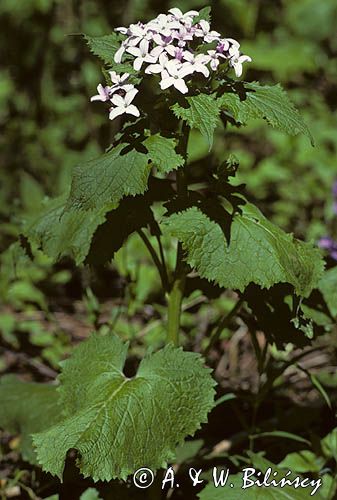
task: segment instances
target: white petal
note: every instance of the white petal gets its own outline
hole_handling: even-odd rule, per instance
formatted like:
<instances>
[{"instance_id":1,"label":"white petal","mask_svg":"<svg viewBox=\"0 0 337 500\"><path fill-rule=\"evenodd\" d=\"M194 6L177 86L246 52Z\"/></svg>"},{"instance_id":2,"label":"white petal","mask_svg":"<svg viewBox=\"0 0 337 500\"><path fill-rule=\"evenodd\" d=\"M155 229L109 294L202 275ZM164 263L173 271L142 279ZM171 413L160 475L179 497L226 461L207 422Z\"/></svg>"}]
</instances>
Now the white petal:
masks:
<instances>
[{"instance_id":1,"label":"white petal","mask_svg":"<svg viewBox=\"0 0 337 500\"><path fill-rule=\"evenodd\" d=\"M122 82L126 81L129 77L130 76L129 73L125 73L120 77L120 81Z\"/></svg>"},{"instance_id":2,"label":"white petal","mask_svg":"<svg viewBox=\"0 0 337 500\"><path fill-rule=\"evenodd\" d=\"M168 61L166 65L166 68L170 75L175 76L178 74L178 68L179 64L178 61L172 60L170 61Z\"/></svg>"},{"instance_id":3,"label":"white petal","mask_svg":"<svg viewBox=\"0 0 337 500\"><path fill-rule=\"evenodd\" d=\"M145 69L145 73L148 74L157 74L161 72L163 68L162 67L160 64L152 64Z\"/></svg>"},{"instance_id":4,"label":"white petal","mask_svg":"<svg viewBox=\"0 0 337 500\"><path fill-rule=\"evenodd\" d=\"M130 105L133 100L138 92L138 89L134 88L128 92L127 93L124 98L126 104L129 105Z\"/></svg>"},{"instance_id":5,"label":"white petal","mask_svg":"<svg viewBox=\"0 0 337 500\"><path fill-rule=\"evenodd\" d=\"M182 17L183 15L182 11L178 8L171 8L168 12L172 14L174 16L178 18Z\"/></svg>"},{"instance_id":6,"label":"white petal","mask_svg":"<svg viewBox=\"0 0 337 500\"><path fill-rule=\"evenodd\" d=\"M195 10L191 10L189 11L184 15L188 17L192 16L192 17L200 15L199 14L199 12Z\"/></svg>"},{"instance_id":7,"label":"white petal","mask_svg":"<svg viewBox=\"0 0 337 500\"><path fill-rule=\"evenodd\" d=\"M240 47L240 43L234 39L230 38L226 38L226 40L232 44L232 45L238 49Z\"/></svg>"},{"instance_id":8,"label":"white petal","mask_svg":"<svg viewBox=\"0 0 337 500\"><path fill-rule=\"evenodd\" d=\"M138 109L135 105L130 105L125 109L125 113L131 114L137 117L141 116L140 115L140 113Z\"/></svg>"},{"instance_id":9,"label":"white petal","mask_svg":"<svg viewBox=\"0 0 337 500\"><path fill-rule=\"evenodd\" d=\"M156 46L158 47L154 47L152 51L150 52L150 56L154 57L156 61L158 61L157 60L164 50L164 47L160 46Z\"/></svg>"},{"instance_id":10,"label":"white petal","mask_svg":"<svg viewBox=\"0 0 337 500\"><path fill-rule=\"evenodd\" d=\"M126 49L127 52L136 57L139 57L141 54L141 52L139 48L135 47L130 47Z\"/></svg>"},{"instance_id":11,"label":"white petal","mask_svg":"<svg viewBox=\"0 0 337 500\"><path fill-rule=\"evenodd\" d=\"M161 89L164 90L174 85L175 79L170 77L169 77L161 80L160 85Z\"/></svg>"},{"instance_id":12,"label":"white petal","mask_svg":"<svg viewBox=\"0 0 337 500\"><path fill-rule=\"evenodd\" d=\"M98 101L102 101L102 97L99 95L94 95L96 96L92 96L90 99L91 102Z\"/></svg>"},{"instance_id":13,"label":"white petal","mask_svg":"<svg viewBox=\"0 0 337 500\"><path fill-rule=\"evenodd\" d=\"M239 60L241 64L245 62L252 62L252 60L249 56L245 55L243 55L239 57Z\"/></svg>"},{"instance_id":14,"label":"white petal","mask_svg":"<svg viewBox=\"0 0 337 500\"><path fill-rule=\"evenodd\" d=\"M145 60L141 57L137 57L139 58L135 59L133 66L136 71L139 71L141 68L144 61Z\"/></svg>"},{"instance_id":15,"label":"white petal","mask_svg":"<svg viewBox=\"0 0 337 500\"><path fill-rule=\"evenodd\" d=\"M125 108L117 107L116 108L112 108L110 109L109 118L111 120L115 119L116 117L121 115L125 113Z\"/></svg>"},{"instance_id":16,"label":"white petal","mask_svg":"<svg viewBox=\"0 0 337 500\"><path fill-rule=\"evenodd\" d=\"M196 64L195 67L195 71L201 73L207 78L209 76L209 72L208 68L204 65L200 64Z\"/></svg>"},{"instance_id":17,"label":"white petal","mask_svg":"<svg viewBox=\"0 0 337 500\"><path fill-rule=\"evenodd\" d=\"M142 55L143 56L147 54L148 54L149 48L149 42L147 40L143 39L140 43L140 51Z\"/></svg>"},{"instance_id":18,"label":"white petal","mask_svg":"<svg viewBox=\"0 0 337 500\"><path fill-rule=\"evenodd\" d=\"M116 72L114 71L109 71L110 76L112 83L119 83L119 78Z\"/></svg>"},{"instance_id":19,"label":"white petal","mask_svg":"<svg viewBox=\"0 0 337 500\"><path fill-rule=\"evenodd\" d=\"M188 63L185 63L181 69L179 71L179 76L182 78L184 78L189 75L194 73L195 72L195 68L192 64Z\"/></svg>"},{"instance_id":20,"label":"white petal","mask_svg":"<svg viewBox=\"0 0 337 500\"><path fill-rule=\"evenodd\" d=\"M115 106L120 107L125 105L125 101L120 95L116 94L115 93L111 99L111 101Z\"/></svg>"},{"instance_id":21,"label":"white petal","mask_svg":"<svg viewBox=\"0 0 337 500\"><path fill-rule=\"evenodd\" d=\"M175 79L174 82L174 87L182 93L184 94L188 92L188 88L184 80L182 79Z\"/></svg>"},{"instance_id":22,"label":"white petal","mask_svg":"<svg viewBox=\"0 0 337 500\"><path fill-rule=\"evenodd\" d=\"M117 63L120 63L122 59L122 57L125 51L125 47L122 45L116 52L114 57L114 61Z\"/></svg>"},{"instance_id":23,"label":"white petal","mask_svg":"<svg viewBox=\"0 0 337 500\"><path fill-rule=\"evenodd\" d=\"M194 61L195 56L189 51L185 51L183 57L185 60L190 62Z\"/></svg>"}]
</instances>

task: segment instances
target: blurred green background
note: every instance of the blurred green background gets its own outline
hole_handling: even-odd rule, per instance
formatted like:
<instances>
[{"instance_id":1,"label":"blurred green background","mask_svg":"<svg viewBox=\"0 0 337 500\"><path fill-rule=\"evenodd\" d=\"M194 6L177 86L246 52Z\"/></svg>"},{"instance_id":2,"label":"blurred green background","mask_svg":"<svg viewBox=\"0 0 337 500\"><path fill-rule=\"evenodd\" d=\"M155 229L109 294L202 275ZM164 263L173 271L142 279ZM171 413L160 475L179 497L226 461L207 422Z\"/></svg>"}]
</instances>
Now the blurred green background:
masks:
<instances>
[{"instance_id":1,"label":"blurred green background","mask_svg":"<svg viewBox=\"0 0 337 500\"><path fill-rule=\"evenodd\" d=\"M94 325L99 305L91 291L92 277L86 269L79 272L68 262L55 266L37 251L35 263L22 256L22 267L13 265L13 252L19 248L7 249L19 237L21 224L39 210L42 200L47 196L55 196L69 189L72 168L78 163L99 154L110 144L114 131L103 107L89 102L103 76L98 61L89 51L80 34L102 35L110 32L114 27L148 19L176 5L183 10L198 9L206 5L204 1L109 0L0 0L0 17L1 74L0 81L0 123L2 131L0 138L0 224L0 299L1 303L0 329L7 342L16 344L12 333L18 329L29 331L31 341L44 346L46 358L55 365L69 342L60 332L57 342L38 322L18 323L10 311L42 310L48 313L59 308L51 303L50 296L58 296L59 303L68 296L70 303L84 295L84 303L90 320ZM295 233L298 237L314 241L325 235L337 236L336 217L333 211L332 185L337 178L337 96L336 87L337 75L336 0L217 0L210 2L214 27L225 36L239 39L244 53L252 56L253 62L246 65L244 78L249 81L257 80L267 84L281 83L290 93L292 98L305 117L317 145L313 149L306 137L288 137L259 123L240 129L229 128L226 135L219 131L215 145L215 151L233 151L242 163L236 182L245 183L250 197L265 213L284 229ZM157 281L155 270L136 266L147 257L141 242L130 239L133 265L122 254L104 275L105 282L109 282L110 290L100 290L101 294L118 295L118 287L123 287L123 280L133 281L134 287L130 292L137 300L132 313L147 302L150 307ZM191 160L207 156L207 147L195 133L190 148Z\"/></svg>"}]
</instances>

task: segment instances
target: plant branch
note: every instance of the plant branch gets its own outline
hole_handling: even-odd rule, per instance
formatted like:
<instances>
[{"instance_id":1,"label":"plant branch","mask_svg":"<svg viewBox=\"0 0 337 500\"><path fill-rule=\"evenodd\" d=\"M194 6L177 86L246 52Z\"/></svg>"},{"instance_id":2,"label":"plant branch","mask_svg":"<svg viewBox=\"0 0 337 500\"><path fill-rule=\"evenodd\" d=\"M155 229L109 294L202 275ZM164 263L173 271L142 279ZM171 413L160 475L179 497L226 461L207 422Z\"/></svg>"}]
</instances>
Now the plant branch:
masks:
<instances>
[{"instance_id":1,"label":"plant branch","mask_svg":"<svg viewBox=\"0 0 337 500\"><path fill-rule=\"evenodd\" d=\"M169 286L168 285L167 274L164 269L162 264L157 254L150 241L142 229L136 230L143 241L151 256L153 260L153 261L157 268L161 278L162 284L164 290L168 290Z\"/></svg>"},{"instance_id":2,"label":"plant branch","mask_svg":"<svg viewBox=\"0 0 337 500\"><path fill-rule=\"evenodd\" d=\"M230 322L235 315L239 310L244 302L244 298L242 296L236 303L232 309L229 313L229 314L222 318L215 330L213 334L211 335L209 343L206 349L205 350L204 356L206 357L208 356L210 351L219 339L223 330Z\"/></svg>"},{"instance_id":3,"label":"plant branch","mask_svg":"<svg viewBox=\"0 0 337 500\"><path fill-rule=\"evenodd\" d=\"M167 341L172 342L175 346L179 346L179 333L183 298L184 294L186 277L186 265L183 258L184 254L182 244L178 241L177 250L176 264L173 281L168 296L168 311L167 334ZM184 199L188 193L188 188L185 175L185 169L187 158L187 150L189 134L189 128L183 120L180 125L177 148L177 152L183 156L185 160L185 165L176 171L176 179L177 195L178 199Z\"/></svg>"}]
</instances>

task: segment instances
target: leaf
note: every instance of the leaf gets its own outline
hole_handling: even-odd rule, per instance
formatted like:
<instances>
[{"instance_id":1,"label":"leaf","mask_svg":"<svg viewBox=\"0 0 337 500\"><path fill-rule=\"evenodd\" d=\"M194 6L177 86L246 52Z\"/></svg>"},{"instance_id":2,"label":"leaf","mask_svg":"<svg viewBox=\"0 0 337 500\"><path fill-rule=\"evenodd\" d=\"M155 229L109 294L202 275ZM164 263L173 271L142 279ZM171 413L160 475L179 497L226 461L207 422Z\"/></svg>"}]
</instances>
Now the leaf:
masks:
<instances>
[{"instance_id":1,"label":"leaf","mask_svg":"<svg viewBox=\"0 0 337 500\"><path fill-rule=\"evenodd\" d=\"M141 194L145 192L147 187L147 182L151 167L148 163L148 159L147 155L134 149L122 154L123 150L128 146L121 144L98 158L89 161L75 168L73 175L70 195L66 206L66 210L80 210L84 211L95 210L102 208L110 209L116 207L123 196Z\"/></svg>"},{"instance_id":2,"label":"leaf","mask_svg":"<svg viewBox=\"0 0 337 500\"><path fill-rule=\"evenodd\" d=\"M182 351L169 345L160 351L143 359L134 378L126 378L122 371L126 358L127 348L117 336L93 336L78 346L71 358L63 363L63 371L61 376L60 401L64 410L65 419L51 428L34 436L39 462L45 470L57 475L61 478L67 451L72 448L77 449L80 455L78 462L81 472L95 480L124 479L140 467L149 467L153 469L164 467L168 460L173 459L175 448L189 435L193 435L203 422L214 405L214 382L210 375L210 370L204 367L199 355Z\"/></svg>"},{"instance_id":3,"label":"leaf","mask_svg":"<svg viewBox=\"0 0 337 500\"><path fill-rule=\"evenodd\" d=\"M220 114L220 106L218 101L209 95L203 94L198 94L200 95L185 98L189 107L183 107L176 103L171 108L174 113L177 117L186 121L190 128L194 128L200 131L207 141L209 146L209 150L210 152L213 142L213 134L218 122L218 118Z\"/></svg>"},{"instance_id":4,"label":"leaf","mask_svg":"<svg viewBox=\"0 0 337 500\"><path fill-rule=\"evenodd\" d=\"M126 144L119 145L107 153L98 158L84 163L74 170L70 195L66 203L63 197L48 201L45 206L45 210L27 224L23 232L30 242L35 244L56 261L66 256L74 259L77 265L83 263L90 251L90 261L94 263L92 257L95 253L93 246L98 242L101 247L102 237L107 225L130 206L137 205L137 201L126 203L119 209L119 204L122 198L128 196L133 197L144 193L148 188L148 180L153 163L157 166L160 171L167 173L171 170L178 168L183 164L183 159L175 150L175 139L164 138L158 134L148 137L140 146L141 151L134 149L128 150ZM124 227L123 234L118 233L118 227L114 227L113 237L109 241L106 251L100 252L104 261L111 257L115 250L119 248L119 242L129 236L125 232L128 228ZM151 220L150 206L151 202L150 197L147 203L138 202L142 207L142 211L134 217L129 226L130 232L144 225L145 215L147 220ZM97 227L103 225L94 241ZM107 216L107 212L112 212Z\"/></svg>"},{"instance_id":5,"label":"leaf","mask_svg":"<svg viewBox=\"0 0 337 500\"><path fill-rule=\"evenodd\" d=\"M322 294L325 301L329 309L332 316L335 317L337 316L337 266L326 271L323 275L318 285L318 288Z\"/></svg>"},{"instance_id":6,"label":"leaf","mask_svg":"<svg viewBox=\"0 0 337 500\"><path fill-rule=\"evenodd\" d=\"M159 133L151 136L144 141L144 144L148 150L149 157L153 163L158 169L162 173L168 173L184 165L184 158L175 152L176 144L175 139L162 137Z\"/></svg>"},{"instance_id":7,"label":"leaf","mask_svg":"<svg viewBox=\"0 0 337 500\"><path fill-rule=\"evenodd\" d=\"M99 495L98 491L94 488L89 488L84 492L83 492L80 498L80 500L101 500L101 498Z\"/></svg>"},{"instance_id":8,"label":"leaf","mask_svg":"<svg viewBox=\"0 0 337 500\"><path fill-rule=\"evenodd\" d=\"M115 53L121 45L121 41L122 37L114 32L107 35L96 37L91 37L85 34L84 36L89 47L92 53L100 58L104 63L109 64L114 64L114 57Z\"/></svg>"},{"instance_id":9,"label":"leaf","mask_svg":"<svg viewBox=\"0 0 337 500\"><path fill-rule=\"evenodd\" d=\"M43 252L49 256L55 261L67 256L73 258L77 265L81 264L84 260L90 248L92 238L98 226L105 221L105 210L100 208L94 212L84 212L75 211L71 209L64 212L65 208L64 196L47 202L45 206L45 210L27 224L23 231L24 235L33 243L43 250Z\"/></svg>"},{"instance_id":10,"label":"leaf","mask_svg":"<svg viewBox=\"0 0 337 500\"><path fill-rule=\"evenodd\" d=\"M20 448L23 458L31 463L36 464L36 456L32 442L31 434L43 430L60 419L61 410L58 406L58 394L54 385L23 382L14 376L8 375L0 378L0 426L6 430L16 434L20 434Z\"/></svg>"},{"instance_id":11,"label":"leaf","mask_svg":"<svg viewBox=\"0 0 337 500\"><path fill-rule=\"evenodd\" d=\"M295 434L283 431L271 431L269 432L264 432L251 436L251 438L256 439L267 437L276 437L289 439L303 443L308 445L312 444L307 440L300 436L295 435Z\"/></svg>"},{"instance_id":12,"label":"leaf","mask_svg":"<svg viewBox=\"0 0 337 500\"><path fill-rule=\"evenodd\" d=\"M198 23L202 20L206 20L207 22L211 22L211 8L212 7L208 6L203 8L199 11L199 15L194 17L193 20L193 25L197 24Z\"/></svg>"},{"instance_id":13,"label":"leaf","mask_svg":"<svg viewBox=\"0 0 337 500\"><path fill-rule=\"evenodd\" d=\"M219 224L211 220L202 211L195 207L179 213L171 215L164 223L167 227L169 234L182 242L184 248L187 252L187 262L198 271L201 277L214 281L222 287L236 289L243 291L248 284L252 282L257 284L264 288L268 288L279 282L289 283L293 285L297 294L307 296L315 286L323 270L323 263L319 251L308 244L298 241L275 226L266 219L257 208L247 203L242 209L242 213L234 216L230 231L230 240L228 244L224 233Z\"/></svg>"},{"instance_id":14,"label":"leaf","mask_svg":"<svg viewBox=\"0 0 337 500\"><path fill-rule=\"evenodd\" d=\"M337 427L331 431L321 442L322 449L325 455L325 456L330 457L328 458L333 457L336 463L337 463Z\"/></svg>"},{"instance_id":15,"label":"leaf","mask_svg":"<svg viewBox=\"0 0 337 500\"><path fill-rule=\"evenodd\" d=\"M280 467L284 469L290 470L297 473L314 472L319 472L322 468L326 460L322 457L318 457L312 452L308 450L303 450L303 451L291 453L286 456L278 465Z\"/></svg>"},{"instance_id":16,"label":"leaf","mask_svg":"<svg viewBox=\"0 0 337 500\"><path fill-rule=\"evenodd\" d=\"M143 194L146 190L152 162L162 171L166 173L179 167L182 163L182 157L175 152L175 140L154 135L146 139L141 146L144 150L140 151L133 149L128 151L129 146L122 144L117 146L109 152L98 158L85 163L77 167L74 172L70 194L66 209L85 210L95 210L105 207L107 210L117 206L122 197Z\"/></svg>"},{"instance_id":17,"label":"leaf","mask_svg":"<svg viewBox=\"0 0 337 500\"><path fill-rule=\"evenodd\" d=\"M237 122L244 124L251 119L265 119L271 126L279 129L291 135L296 135L303 132L310 140L313 146L313 139L309 130L298 111L290 100L287 94L279 84L274 86L263 86L257 83L244 83L244 87L245 95L243 100L238 93L224 93L219 100L223 109L229 111Z\"/></svg>"}]
</instances>

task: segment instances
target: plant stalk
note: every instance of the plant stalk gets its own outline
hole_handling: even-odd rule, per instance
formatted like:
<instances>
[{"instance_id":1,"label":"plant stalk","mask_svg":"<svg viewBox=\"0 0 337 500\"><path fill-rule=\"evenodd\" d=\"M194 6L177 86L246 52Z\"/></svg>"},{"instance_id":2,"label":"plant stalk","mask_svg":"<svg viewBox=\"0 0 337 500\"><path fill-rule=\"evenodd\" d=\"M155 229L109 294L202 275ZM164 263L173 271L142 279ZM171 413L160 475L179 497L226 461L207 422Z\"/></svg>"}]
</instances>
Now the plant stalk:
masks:
<instances>
[{"instance_id":1,"label":"plant stalk","mask_svg":"<svg viewBox=\"0 0 337 500\"><path fill-rule=\"evenodd\" d=\"M182 307L182 303L184 295L186 276L186 266L183 260L183 251L182 244L178 241L177 249L176 266L173 280L167 300L168 302L167 339L167 343L172 343L176 348L179 344L179 335ZM177 170L176 177L177 195L178 199L183 199L187 197L188 191L184 167L185 169L187 158L187 149L189 134L189 128L183 120L180 126L179 135L179 139L177 147L177 152L183 156L185 160L184 166Z\"/></svg>"}]
</instances>

